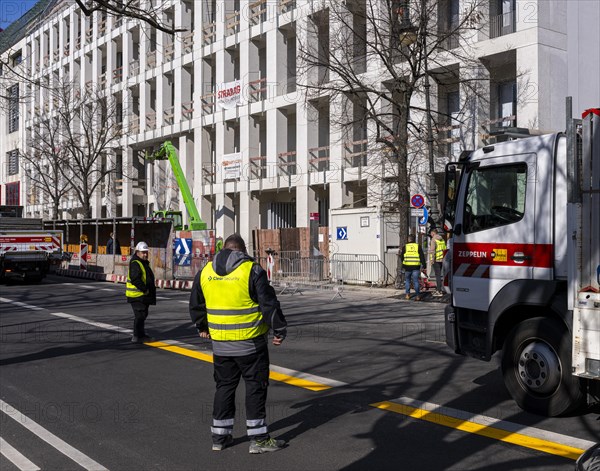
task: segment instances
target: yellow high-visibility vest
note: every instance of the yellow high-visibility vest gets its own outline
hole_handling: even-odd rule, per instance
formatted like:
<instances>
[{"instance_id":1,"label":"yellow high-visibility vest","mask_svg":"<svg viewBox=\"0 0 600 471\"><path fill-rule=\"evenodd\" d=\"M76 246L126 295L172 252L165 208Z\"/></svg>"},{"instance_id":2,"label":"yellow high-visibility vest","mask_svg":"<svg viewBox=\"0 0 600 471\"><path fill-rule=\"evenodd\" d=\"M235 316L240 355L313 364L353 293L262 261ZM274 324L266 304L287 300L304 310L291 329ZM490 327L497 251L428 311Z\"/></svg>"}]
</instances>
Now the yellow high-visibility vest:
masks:
<instances>
[{"instance_id":1,"label":"yellow high-visibility vest","mask_svg":"<svg viewBox=\"0 0 600 471\"><path fill-rule=\"evenodd\" d=\"M419 253L418 249L419 247L417 243L407 243L405 246L405 251L403 261L403 265L412 266L420 266L421 264Z\"/></svg>"},{"instance_id":2,"label":"yellow high-visibility vest","mask_svg":"<svg viewBox=\"0 0 600 471\"><path fill-rule=\"evenodd\" d=\"M126 296L129 298L138 298L144 296L144 292L140 291L135 285L131 283L130 274L128 269L126 288ZM137 260L133 260L140 265L142 272L142 281L146 284L146 271L144 266L141 261Z\"/></svg>"},{"instance_id":3,"label":"yellow high-visibility vest","mask_svg":"<svg viewBox=\"0 0 600 471\"><path fill-rule=\"evenodd\" d=\"M440 239L435 241L436 242L435 259L436 262L440 262L443 261L444 255L445 250L446 252L446 244L444 240Z\"/></svg>"},{"instance_id":4,"label":"yellow high-visibility vest","mask_svg":"<svg viewBox=\"0 0 600 471\"><path fill-rule=\"evenodd\" d=\"M249 295L249 283L253 262L245 261L228 275L221 276L216 273L211 262L205 266L201 273L200 282L206 305L208 325L211 338L216 341L235 341L248 340L264 334L270 329L264 321L260 306Z\"/></svg>"}]
</instances>

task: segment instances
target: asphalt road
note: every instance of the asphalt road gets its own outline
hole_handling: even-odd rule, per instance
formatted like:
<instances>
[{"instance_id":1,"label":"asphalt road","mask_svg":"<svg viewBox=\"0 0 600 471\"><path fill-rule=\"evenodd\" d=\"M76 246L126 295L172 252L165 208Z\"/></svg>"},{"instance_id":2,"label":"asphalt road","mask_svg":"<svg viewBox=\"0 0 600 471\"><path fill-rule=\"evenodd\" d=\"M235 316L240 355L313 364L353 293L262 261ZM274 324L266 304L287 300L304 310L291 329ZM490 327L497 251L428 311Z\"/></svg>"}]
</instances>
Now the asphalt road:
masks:
<instances>
[{"instance_id":1,"label":"asphalt road","mask_svg":"<svg viewBox=\"0 0 600 471\"><path fill-rule=\"evenodd\" d=\"M544 418L523 412L514 405L502 384L497 361L486 363L453 355L445 345L441 304L398 300L379 290L346 291L332 302L332 293L315 291L279 296L290 325L289 336L281 347L271 347L272 378L267 406L271 435L289 441L289 446L280 452L264 455L248 455L242 387L238 390L238 411L232 448L212 453L210 433L213 386L210 343L199 338L191 326L187 310L188 292L160 290L158 305L151 308L146 329L161 342L142 346L130 344L131 310L125 301L123 285L49 276L41 285L0 285L0 469L80 470L84 469L151 470L572 470L577 448L599 439L599 410L589 410L567 418Z\"/></svg>"}]
</instances>

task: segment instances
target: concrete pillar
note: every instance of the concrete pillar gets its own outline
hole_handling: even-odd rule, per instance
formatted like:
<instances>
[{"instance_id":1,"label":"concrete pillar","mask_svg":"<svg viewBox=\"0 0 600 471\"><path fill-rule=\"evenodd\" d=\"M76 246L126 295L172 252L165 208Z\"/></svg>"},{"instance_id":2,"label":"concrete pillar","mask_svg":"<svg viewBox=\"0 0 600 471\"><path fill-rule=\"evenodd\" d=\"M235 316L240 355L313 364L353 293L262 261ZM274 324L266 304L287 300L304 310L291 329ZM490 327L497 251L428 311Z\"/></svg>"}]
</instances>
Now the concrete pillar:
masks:
<instances>
[{"instance_id":1,"label":"concrete pillar","mask_svg":"<svg viewBox=\"0 0 600 471\"><path fill-rule=\"evenodd\" d=\"M131 68L134 57L134 52L133 50L134 46L133 39L133 35L131 31L127 31L122 35L123 41L123 75L124 81L127 77L131 77L133 76Z\"/></svg>"},{"instance_id":2,"label":"concrete pillar","mask_svg":"<svg viewBox=\"0 0 600 471\"><path fill-rule=\"evenodd\" d=\"M117 47L114 41L119 41L120 37L113 40L108 40L106 44L107 50L106 78L106 88L110 89L110 84L115 83L113 73L116 68L116 55Z\"/></svg>"},{"instance_id":3,"label":"concrete pillar","mask_svg":"<svg viewBox=\"0 0 600 471\"><path fill-rule=\"evenodd\" d=\"M484 135L487 131L482 128L481 123L488 121L492 118L491 113L491 105L490 101L491 97L490 71L485 67L481 66L477 71L478 77L478 81L479 97L476 98L477 105L476 110L477 115L476 120L475 134L476 144L473 148L474 149L481 147L485 144L483 139ZM485 128L489 130L489 125Z\"/></svg>"},{"instance_id":4,"label":"concrete pillar","mask_svg":"<svg viewBox=\"0 0 600 471\"><path fill-rule=\"evenodd\" d=\"M310 213L314 213L318 212L318 200L314 189L307 185L303 184L296 187L296 227L309 227L309 219Z\"/></svg>"},{"instance_id":5,"label":"concrete pillar","mask_svg":"<svg viewBox=\"0 0 600 471\"><path fill-rule=\"evenodd\" d=\"M234 232L235 228L235 215L234 213L233 202L230 196L224 193L222 190L215 194L216 204L215 212L216 226L216 236L226 238Z\"/></svg>"},{"instance_id":6,"label":"concrete pillar","mask_svg":"<svg viewBox=\"0 0 600 471\"><path fill-rule=\"evenodd\" d=\"M252 245L252 230L260 228L260 221L259 202L258 198L254 197L251 192L247 191L240 192L239 219L239 226L238 230L240 234L246 242L248 252L251 253L255 249Z\"/></svg>"},{"instance_id":7,"label":"concrete pillar","mask_svg":"<svg viewBox=\"0 0 600 471\"><path fill-rule=\"evenodd\" d=\"M346 192L343 180L344 170L344 148L347 135L342 127L335 125L335 120L333 120L330 132L330 171L328 176L329 190L329 198L330 208L339 208L352 201L352 195ZM343 112L347 111L345 105L348 105L348 100L342 96L338 96L330 102L330 108L331 116L341 116Z\"/></svg>"},{"instance_id":8,"label":"concrete pillar","mask_svg":"<svg viewBox=\"0 0 600 471\"><path fill-rule=\"evenodd\" d=\"M194 169L194 177L190 185L198 209L203 220L207 223L207 227L211 229L215 229L214 220L214 209L211 203L212 198L206 198L205 188L209 191L210 185L204 185L203 169L205 164L210 164L210 155L208 150L204 147L207 137L203 128L198 127L193 130L194 135L195 151L193 155Z\"/></svg>"},{"instance_id":9,"label":"concrete pillar","mask_svg":"<svg viewBox=\"0 0 600 471\"><path fill-rule=\"evenodd\" d=\"M139 116L140 128L140 132L143 132L147 130L146 121L145 117L154 110L151 109L151 88L150 84L146 81L141 81L139 85L140 112Z\"/></svg>"},{"instance_id":10,"label":"concrete pillar","mask_svg":"<svg viewBox=\"0 0 600 471\"><path fill-rule=\"evenodd\" d=\"M566 81L566 63L563 64L562 71L560 69L540 70L540 44L534 44L534 45L518 48L516 52L517 56L516 61L517 64L526 64L527 69L527 73L521 77L517 79L517 126L532 129L538 129L541 117L539 107L544 98L551 101L551 96L555 91L552 86L552 82L556 79L556 75L560 74L564 76ZM560 111L564 110L564 97L560 97L561 102ZM543 97L544 90L547 90L547 96ZM550 110L553 107L547 106ZM539 82L547 82L544 84Z\"/></svg>"},{"instance_id":11,"label":"concrete pillar","mask_svg":"<svg viewBox=\"0 0 600 471\"><path fill-rule=\"evenodd\" d=\"M122 187L122 215L125 217L131 217L133 214L133 183L137 176L132 174L132 178L123 178ZM134 151L129 147L125 147L123 154L123 163L124 169L131 170L133 169L133 163Z\"/></svg>"},{"instance_id":12,"label":"concrete pillar","mask_svg":"<svg viewBox=\"0 0 600 471\"><path fill-rule=\"evenodd\" d=\"M269 109L267 113L267 178L276 179L278 175L278 153L287 151L286 141L287 129L287 120L282 110L278 109Z\"/></svg>"}]
</instances>

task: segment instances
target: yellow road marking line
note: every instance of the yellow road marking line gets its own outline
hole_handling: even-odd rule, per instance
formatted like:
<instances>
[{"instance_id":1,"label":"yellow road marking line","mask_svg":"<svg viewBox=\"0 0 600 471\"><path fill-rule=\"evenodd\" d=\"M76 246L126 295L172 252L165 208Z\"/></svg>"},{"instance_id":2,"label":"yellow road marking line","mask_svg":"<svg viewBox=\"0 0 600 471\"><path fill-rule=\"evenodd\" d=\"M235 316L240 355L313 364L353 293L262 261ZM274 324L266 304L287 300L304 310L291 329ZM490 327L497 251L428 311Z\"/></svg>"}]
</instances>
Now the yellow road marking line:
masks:
<instances>
[{"instance_id":1,"label":"yellow road marking line","mask_svg":"<svg viewBox=\"0 0 600 471\"><path fill-rule=\"evenodd\" d=\"M323 391L334 387L345 386L346 383L281 367L274 365L270 365L270 379L298 387L314 391ZM189 348L185 346L193 346L180 342L167 340L163 342L157 341L143 343L146 345L203 361L213 363L212 353L205 353ZM60 312L49 313L51 315L94 326L103 329L131 335L132 330L105 323L93 321L77 316ZM46 310L43 308L29 305L8 299L0 297L0 302L4 302L19 306L37 310Z\"/></svg>"},{"instance_id":2,"label":"yellow road marking line","mask_svg":"<svg viewBox=\"0 0 600 471\"><path fill-rule=\"evenodd\" d=\"M277 372L270 370L270 379L282 382L291 385L314 391L323 391L332 388L332 386L315 382L309 380L288 375Z\"/></svg>"},{"instance_id":3,"label":"yellow road marking line","mask_svg":"<svg viewBox=\"0 0 600 471\"><path fill-rule=\"evenodd\" d=\"M555 433L516 424L489 417L467 413L435 404L416 401L409 398L400 398L393 401L385 401L371 404L371 406L384 410L398 413L409 417L426 421L465 432L487 437L504 442L558 456L575 460L588 448L594 443ZM554 441L542 437L553 437ZM556 440L561 440L568 443L561 443ZM493 428L490 423L494 424Z\"/></svg>"},{"instance_id":4,"label":"yellow road marking line","mask_svg":"<svg viewBox=\"0 0 600 471\"><path fill-rule=\"evenodd\" d=\"M270 379L313 391L321 391L329 389L333 386L315 381L307 378L309 375L299 373L299 375L295 376L291 374L287 374L270 369ZM181 355L212 363L213 359L212 354L209 354L159 341L153 342L145 342L146 345L175 353ZM289 371L293 370L285 370Z\"/></svg>"},{"instance_id":5,"label":"yellow road marking line","mask_svg":"<svg viewBox=\"0 0 600 471\"><path fill-rule=\"evenodd\" d=\"M213 362L212 354L209 354L174 345L171 345L167 343L158 341L152 342L144 342L144 344L153 347L172 352L181 355L189 357L203 361L211 363Z\"/></svg>"}]
</instances>

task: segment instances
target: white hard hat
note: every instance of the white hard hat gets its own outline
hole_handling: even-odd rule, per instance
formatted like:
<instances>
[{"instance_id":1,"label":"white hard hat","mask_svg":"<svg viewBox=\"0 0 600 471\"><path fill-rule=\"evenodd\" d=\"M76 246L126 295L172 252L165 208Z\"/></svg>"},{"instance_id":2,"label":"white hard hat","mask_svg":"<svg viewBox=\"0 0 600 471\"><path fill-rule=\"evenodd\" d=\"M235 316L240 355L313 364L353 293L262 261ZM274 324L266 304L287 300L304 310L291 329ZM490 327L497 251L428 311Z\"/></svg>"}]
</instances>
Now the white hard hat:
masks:
<instances>
[{"instance_id":1,"label":"white hard hat","mask_svg":"<svg viewBox=\"0 0 600 471\"><path fill-rule=\"evenodd\" d=\"M136 251L146 252L150 250L149 249L147 243L143 242L140 242L136 245L135 250Z\"/></svg>"}]
</instances>

